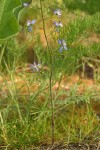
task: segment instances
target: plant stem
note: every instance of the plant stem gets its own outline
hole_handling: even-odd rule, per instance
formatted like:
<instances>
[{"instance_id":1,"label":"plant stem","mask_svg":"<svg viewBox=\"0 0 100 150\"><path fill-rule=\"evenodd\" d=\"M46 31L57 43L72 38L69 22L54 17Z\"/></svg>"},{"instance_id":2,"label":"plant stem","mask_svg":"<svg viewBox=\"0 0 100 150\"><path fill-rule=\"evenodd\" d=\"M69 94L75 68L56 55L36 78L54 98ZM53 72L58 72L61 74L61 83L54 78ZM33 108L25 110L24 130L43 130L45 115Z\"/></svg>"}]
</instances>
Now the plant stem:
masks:
<instances>
[{"instance_id":1,"label":"plant stem","mask_svg":"<svg viewBox=\"0 0 100 150\"><path fill-rule=\"evenodd\" d=\"M1 50L0 57L0 66L2 61L2 60L5 50L7 43L6 41Z\"/></svg>"},{"instance_id":2,"label":"plant stem","mask_svg":"<svg viewBox=\"0 0 100 150\"><path fill-rule=\"evenodd\" d=\"M52 147L54 144L54 107L53 103L52 90L52 83L53 69L52 61L53 57L52 56L52 52L49 47L48 41L46 33L45 24L45 20L43 15L43 11L42 4L41 0L40 1L40 7L43 24L43 28L44 34L46 40L48 52L49 52L50 60L51 67L49 79L49 88L50 98L51 106L52 116L51 120L52 124Z\"/></svg>"},{"instance_id":3,"label":"plant stem","mask_svg":"<svg viewBox=\"0 0 100 150\"><path fill-rule=\"evenodd\" d=\"M45 38L47 43L47 47L49 51L49 46L47 36L46 36L45 23L43 13L42 3L41 0L40 1L40 7L42 19L43 25L43 30Z\"/></svg>"},{"instance_id":4,"label":"plant stem","mask_svg":"<svg viewBox=\"0 0 100 150\"><path fill-rule=\"evenodd\" d=\"M51 69L49 81L50 85L50 99L51 103L52 117L52 121L51 119L52 123L52 145L54 145L54 107L53 103L52 90L52 77L53 73L52 75L53 71L52 68L53 70L52 65L52 56L51 58Z\"/></svg>"}]
</instances>

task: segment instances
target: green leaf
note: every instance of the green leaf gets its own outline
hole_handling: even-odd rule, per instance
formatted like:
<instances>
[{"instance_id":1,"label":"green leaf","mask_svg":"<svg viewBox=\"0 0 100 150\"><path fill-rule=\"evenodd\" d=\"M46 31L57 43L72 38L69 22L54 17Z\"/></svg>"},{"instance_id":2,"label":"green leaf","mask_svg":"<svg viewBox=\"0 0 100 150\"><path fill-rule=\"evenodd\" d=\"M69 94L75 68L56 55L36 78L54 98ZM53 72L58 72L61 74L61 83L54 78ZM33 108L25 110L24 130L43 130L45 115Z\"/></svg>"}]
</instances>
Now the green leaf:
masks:
<instances>
[{"instance_id":1,"label":"green leaf","mask_svg":"<svg viewBox=\"0 0 100 150\"><path fill-rule=\"evenodd\" d=\"M0 0L0 38L1 40L12 37L13 36L17 34L19 29L18 26L18 20L16 18L14 14L14 10L16 9L21 5L21 1L19 0Z\"/></svg>"}]
</instances>

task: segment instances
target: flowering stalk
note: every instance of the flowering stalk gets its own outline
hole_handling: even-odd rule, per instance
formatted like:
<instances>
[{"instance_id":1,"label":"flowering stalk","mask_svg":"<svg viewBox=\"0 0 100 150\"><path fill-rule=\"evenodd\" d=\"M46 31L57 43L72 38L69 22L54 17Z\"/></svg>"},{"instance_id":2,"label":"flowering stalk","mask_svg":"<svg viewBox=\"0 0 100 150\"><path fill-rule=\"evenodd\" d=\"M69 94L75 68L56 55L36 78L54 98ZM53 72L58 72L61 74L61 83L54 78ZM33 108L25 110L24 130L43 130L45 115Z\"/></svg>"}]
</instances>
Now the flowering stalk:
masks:
<instances>
[{"instance_id":1,"label":"flowering stalk","mask_svg":"<svg viewBox=\"0 0 100 150\"><path fill-rule=\"evenodd\" d=\"M53 59L51 50L50 50L47 37L45 27L45 20L43 14L42 2L41 1L43 0L40 0L40 7L43 24L43 28L44 34L46 40L48 52L50 57L50 61L51 67L49 79L49 87L50 99L51 103L52 117L51 122L52 120L52 145L54 145L54 108L53 103L52 90L52 82L53 70L52 59Z\"/></svg>"}]
</instances>

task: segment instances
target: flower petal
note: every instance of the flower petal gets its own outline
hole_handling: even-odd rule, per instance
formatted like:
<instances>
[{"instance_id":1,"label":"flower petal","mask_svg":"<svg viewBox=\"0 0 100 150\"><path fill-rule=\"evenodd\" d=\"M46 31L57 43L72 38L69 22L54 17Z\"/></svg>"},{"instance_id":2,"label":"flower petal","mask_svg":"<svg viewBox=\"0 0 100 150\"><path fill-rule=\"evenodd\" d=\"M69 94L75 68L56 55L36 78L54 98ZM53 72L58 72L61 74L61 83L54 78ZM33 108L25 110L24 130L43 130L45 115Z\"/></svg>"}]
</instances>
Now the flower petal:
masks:
<instances>
[{"instance_id":1,"label":"flower petal","mask_svg":"<svg viewBox=\"0 0 100 150\"><path fill-rule=\"evenodd\" d=\"M65 45L63 46L65 50L67 50L69 49L65 46L67 45Z\"/></svg>"},{"instance_id":2,"label":"flower petal","mask_svg":"<svg viewBox=\"0 0 100 150\"><path fill-rule=\"evenodd\" d=\"M26 25L29 26L30 26L31 22L30 20L27 20Z\"/></svg>"},{"instance_id":3,"label":"flower petal","mask_svg":"<svg viewBox=\"0 0 100 150\"><path fill-rule=\"evenodd\" d=\"M28 26L28 31L31 32L32 32L33 29L32 26Z\"/></svg>"},{"instance_id":4,"label":"flower petal","mask_svg":"<svg viewBox=\"0 0 100 150\"><path fill-rule=\"evenodd\" d=\"M59 20L59 26L62 27L63 27L62 21L61 23Z\"/></svg>"},{"instance_id":5,"label":"flower petal","mask_svg":"<svg viewBox=\"0 0 100 150\"><path fill-rule=\"evenodd\" d=\"M65 40L62 40L62 45L66 45L66 44Z\"/></svg>"},{"instance_id":6,"label":"flower petal","mask_svg":"<svg viewBox=\"0 0 100 150\"><path fill-rule=\"evenodd\" d=\"M55 16L56 15L61 16L62 13L60 9L58 9L54 11Z\"/></svg>"},{"instance_id":7,"label":"flower petal","mask_svg":"<svg viewBox=\"0 0 100 150\"><path fill-rule=\"evenodd\" d=\"M60 22L56 22L54 21L55 26L58 27L62 27L64 25L59 21Z\"/></svg>"},{"instance_id":8,"label":"flower petal","mask_svg":"<svg viewBox=\"0 0 100 150\"><path fill-rule=\"evenodd\" d=\"M32 20L31 23L32 25L36 23L36 20Z\"/></svg>"},{"instance_id":9,"label":"flower petal","mask_svg":"<svg viewBox=\"0 0 100 150\"><path fill-rule=\"evenodd\" d=\"M60 53L62 52L63 48L63 47L62 45L59 49Z\"/></svg>"},{"instance_id":10,"label":"flower petal","mask_svg":"<svg viewBox=\"0 0 100 150\"><path fill-rule=\"evenodd\" d=\"M25 7L28 7L30 5L27 3L23 3L24 8Z\"/></svg>"},{"instance_id":11,"label":"flower petal","mask_svg":"<svg viewBox=\"0 0 100 150\"><path fill-rule=\"evenodd\" d=\"M61 46L62 42L60 39L59 40L58 38L58 42Z\"/></svg>"},{"instance_id":12,"label":"flower petal","mask_svg":"<svg viewBox=\"0 0 100 150\"><path fill-rule=\"evenodd\" d=\"M34 64L30 64L30 66L29 66L32 71L34 72L38 71L37 72L39 71L39 67L34 61Z\"/></svg>"}]
</instances>

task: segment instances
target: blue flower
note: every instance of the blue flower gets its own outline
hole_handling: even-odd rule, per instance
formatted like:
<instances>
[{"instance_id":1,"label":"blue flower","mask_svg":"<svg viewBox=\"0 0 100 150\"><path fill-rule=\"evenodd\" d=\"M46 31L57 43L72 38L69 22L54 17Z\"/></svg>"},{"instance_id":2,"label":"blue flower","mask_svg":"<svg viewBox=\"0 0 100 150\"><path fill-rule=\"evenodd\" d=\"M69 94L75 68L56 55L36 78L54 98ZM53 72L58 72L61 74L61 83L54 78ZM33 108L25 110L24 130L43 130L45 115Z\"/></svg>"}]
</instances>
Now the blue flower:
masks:
<instances>
[{"instance_id":1,"label":"blue flower","mask_svg":"<svg viewBox=\"0 0 100 150\"><path fill-rule=\"evenodd\" d=\"M31 22L32 21L28 20L27 19L26 26L30 26L31 24Z\"/></svg>"},{"instance_id":2,"label":"blue flower","mask_svg":"<svg viewBox=\"0 0 100 150\"><path fill-rule=\"evenodd\" d=\"M62 50L68 50L67 46L65 45L67 45L65 41L66 40L61 39L63 40L58 39L58 43L62 46L59 48L59 50L61 54Z\"/></svg>"},{"instance_id":3,"label":"blue flower","mask_svg":"<svg viewBox=\"0 0 100 150\"><path fill-rule=\"evenodd\" d=\"M32 26L28 26L28 28L27 28L29 32L32 32L33 28Z\"/></svg>"},{"instance_id":4,"label":"blue flower","mask_svg":"<svg viewBox=\"0 0 100 150\"><path fill-rule=\"evenodd\" d=\"M32 25L36 23L36 20L32 20L31 22L31 26Z\"/></svg>"},{"instance_id":5,"label":"blue flower","mask_svg":"<svg viewBox=\"0 0 100 150\"><path fill-rule=\"evenodd\" d=\"M60 9L56 9L54 12L55 15L61 16L62 15L62 11Z\"/></svg>"},{"instance_id":6,"label":"blue flower","mask_svg":"<svg viewBox=\"0 0 100 150\"><path fill-rule=\"evenodd\" d=\"M41 64L38 63L37 65L34 61L34 64L30 64L29 66L32 71L32 72L36 72L37 71L38 73L41 67Z\"/></svg>"},{"instance_id":7,"label":"blue flower","mask_svg":"<svg viewBox=\"0 0 100 150\"><path fill-rule=\"evenodd\" d=\"M60 22L56 22L54 21L55 26L58 27L63 27L63 24L59 21Z\"/></svg>"},{"instance_id":8,"label":"blue flower","mask_svg":"<svg viewBox=\"0 0 100 150\"><path fill-rule=\"evenodd\" d=\"M28 31L31 32L32 32L32 25L34 25L36 21L37 20L34 20L30 21L32 20L27 20L26 25L28 27Z\"/></svg>"},{"instance_id":9,"label":"blue flower","mask_svg":"<svg viewBox=\"0 0 100 150\"><path fill-rule=\"evenodd\" d=\"M28 7L30 5L27 3L23 3L23 7Z\"/></svg>"},{"instance_id":10,"label":"blue flower","mask_svg":"<svg viewBox=\"0 0 100 150\"><path fill-rule=\"evenodd\" d=\"M28 26L32 25L36 23L36 20L32 20L31 22L31 20L27 20L26 26Z\"/></svg>"},{"instance_id":11,"label":"blue flower","mask_svg":"<svg viewBox=\"0 0 100 150\"><path fill-rule=\"evenodd\" d=\"M32 0L30 0L30 1L26 3L27 2L23 3L23 7L27 7L31 4Z\"/></svg>"}]
</instances>

